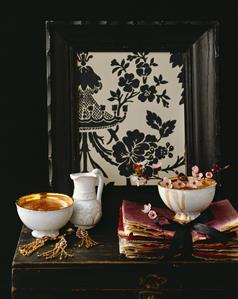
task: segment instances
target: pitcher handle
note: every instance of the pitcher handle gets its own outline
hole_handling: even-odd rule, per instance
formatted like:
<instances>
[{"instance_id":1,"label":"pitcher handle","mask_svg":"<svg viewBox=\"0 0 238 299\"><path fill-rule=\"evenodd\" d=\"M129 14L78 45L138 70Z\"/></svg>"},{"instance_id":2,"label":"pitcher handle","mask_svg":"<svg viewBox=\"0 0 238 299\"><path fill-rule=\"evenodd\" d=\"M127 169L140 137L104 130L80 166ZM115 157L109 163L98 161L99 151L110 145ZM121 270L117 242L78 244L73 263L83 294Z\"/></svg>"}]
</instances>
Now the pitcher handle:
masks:
<instances>
[{"instance_id":1,"label":"pitcher handle","mask_svg":"<svg viewBox=\"0 0 238 299\"><path fill-rule=\"evenodd\" d=\"M97 196L96 198L100 203L101 201L101 197L103 189L104 182L103 178L104 178L102 173L99 169L95 169L91 172L98 177L99 181L97 192Z\"/></svg>"}]
</instances>

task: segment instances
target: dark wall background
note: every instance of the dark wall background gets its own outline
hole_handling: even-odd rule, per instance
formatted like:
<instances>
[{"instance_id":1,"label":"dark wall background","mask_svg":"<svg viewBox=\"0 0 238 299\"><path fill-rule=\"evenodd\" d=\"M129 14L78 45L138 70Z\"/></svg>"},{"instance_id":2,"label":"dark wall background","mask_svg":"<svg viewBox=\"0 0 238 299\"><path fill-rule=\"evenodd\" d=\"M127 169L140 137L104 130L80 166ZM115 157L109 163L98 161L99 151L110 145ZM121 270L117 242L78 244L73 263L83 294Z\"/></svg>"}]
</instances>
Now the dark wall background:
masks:
<instances>
[{"instance_id":1,"label":"dark wall background","mask_svg":"<svg viewBox=\"0 0 238 299\"><path fill-rule=\"evenodd\" d=\"M14 202L21 195L48 190L47 137L45 47L44 21L48 19L60 20L73 19L87 19L91 20L102 19L138 19L153 20L157 19L168 20L220 20L220 96L221 132L222 142L221 147L223 163L229 163L232 167L223 177L224 196L228 197L235 205L237 201L236 184L237 151L235 144L237 137L237 112L234 106L237 101L237 55L238 51L237 42L237 10L230 4L223 3L215 5L192 0L188 5L180 1L172 2L149 1L145 3L138 1L131 1L109 4L93 1L86 4L80 1L63 5L50 2L45 6L42 1L37 3L33 1L28 4L24 3L16 4L8 3L6 9L1 9L2 13L0 31L1 40L0 45L0 72L1 76L0 99L0 126L1 130L0 157L1 188L0 195L1 226L0 259L0 298L8 298L10 286L11 260L15 249L21 224L17 216Z\"/></svg>"}]
</instances>

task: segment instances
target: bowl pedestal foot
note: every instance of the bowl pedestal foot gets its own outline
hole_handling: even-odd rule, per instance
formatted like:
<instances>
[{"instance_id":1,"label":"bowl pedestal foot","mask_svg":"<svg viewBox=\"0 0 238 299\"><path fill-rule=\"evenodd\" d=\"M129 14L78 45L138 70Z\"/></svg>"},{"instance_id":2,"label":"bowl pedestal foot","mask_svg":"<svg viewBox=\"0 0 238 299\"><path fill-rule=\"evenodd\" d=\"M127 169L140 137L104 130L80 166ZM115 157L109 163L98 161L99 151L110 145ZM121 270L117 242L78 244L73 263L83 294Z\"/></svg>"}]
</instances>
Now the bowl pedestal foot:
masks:
<instances>
[{"instance_id":1,"label":"bowl pedestal foot","mask_svg":"<svg viewBox=\"0 0 238 299\"><path fill-rule=\"evenodd\" d=\"M59 235L59 231L58 230L54 230L46 231L48 230L44 231L34 230L32 232L32 236L36 238L41 238L45 236L51 237L53 238L58 236Z\"/></svg>"},{"instance_id":2,"label":"bowl pedestal foot","mask_svg":"<svg viewBox=\"0 0 238 299\"><path fill-rule=\"evenodd\" d=\"M200 214L200 212L187 213L185 212L179 212L175 214L174 219L176 221L182 223L188 223L192 221L197 218Z\"/></svg>"}]
</instances>

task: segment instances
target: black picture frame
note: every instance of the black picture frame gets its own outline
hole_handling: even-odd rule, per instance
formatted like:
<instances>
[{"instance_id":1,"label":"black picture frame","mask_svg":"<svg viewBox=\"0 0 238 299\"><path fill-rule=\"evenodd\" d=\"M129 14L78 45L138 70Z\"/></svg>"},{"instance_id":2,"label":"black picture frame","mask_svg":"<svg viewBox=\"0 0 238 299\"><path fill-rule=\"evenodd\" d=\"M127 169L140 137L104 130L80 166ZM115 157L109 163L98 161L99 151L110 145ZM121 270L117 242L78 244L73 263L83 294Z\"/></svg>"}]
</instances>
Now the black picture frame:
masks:
<instances>
[{"instance_id":1,"label":"black picture frame","mask_svg":"<svg viewBox=\"0 0 238 299\"><path fill-rule=\"evenodd\" d=\"M78 155L76 124L77 123L75 97L72 86L74 54L75 48L88 51L159 51L182 52L183 61L185 69L185 125L186 147L186 167L190 170L192 165L197 164L202 169L208 169L215 163L220 163L220 131L219 104L218 75L219 46L218 35L219 23L215 21L197 22L186 21L182 22L160 21L147 22L141 21L126 21L122 22L112 21L99 21L95 22L85 21L73 21L69 22L47 21L46 26L47 79L48 83L49 135L49 147L50 181L53 190L64 193L71 193L72 185L68 174L79 170L77 155Z\"/></svg>"}]
</instances>

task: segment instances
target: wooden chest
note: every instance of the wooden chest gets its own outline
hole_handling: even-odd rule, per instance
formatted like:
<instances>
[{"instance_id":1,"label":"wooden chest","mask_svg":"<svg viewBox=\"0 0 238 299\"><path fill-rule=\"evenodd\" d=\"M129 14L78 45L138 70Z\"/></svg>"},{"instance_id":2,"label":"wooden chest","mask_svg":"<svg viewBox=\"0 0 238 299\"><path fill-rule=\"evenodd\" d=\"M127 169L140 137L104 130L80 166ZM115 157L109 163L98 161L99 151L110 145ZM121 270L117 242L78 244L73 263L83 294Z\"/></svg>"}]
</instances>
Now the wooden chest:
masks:
<instances>
[{"instance_id":1,"label":"wooden chest","mask_svg":"<svg viewBox=\"0 0 238 299\"><path fill-rule=\"evenodd\" d=\"M115 298L156 298L161 295L171 298L175 296L180 298L237 298L238 292L238 263L224 262L220 263L199 261L195 260L174 262L175 261L162 262L138 260L127 260L119 256L118 251L118 240L109 232L100 232L95 229L93 236L103 245L90 249L73 249L74 257L70 258L65 261L43 261L34 255L31 257L23 257L18 254L15 255L13 265L13 285L12 290L14 299L25 298ZM23 228L20 238L20 243L26 243L30 238L29 229ZM153 295L156 297L148 297Z\"/></svg>"},{"instance_id":2,"label":"wooden chest","mask_svg":"<svg viewBox=\"0 0 238 299\"><path fill-rule=\"evenodd\" d=\"M90 249L74 247L75 241L68 245L74 256L65 260L51 260L47 261L38 257L35 253L28 257L23 257L16 251L13 261L12 272L12 298L16 299L77 298L114 298L142 298L158 298L162 297L169 298L226 298L238 298L238 263L233 261L214 262L194 259L188 260L171 260L167 261L151 260L139 260L127 259L119 255L117 232L117 217L118 209L125 194L117 193L104 203L103 210L104 216L102 222L95 228L90 231L90 235L101 244ZM18 246L32 241L30 231L24 227L21 232ZM136 194L137 200L145 200L140 195L139 189Z\"/></svg>"}]
</instances>

